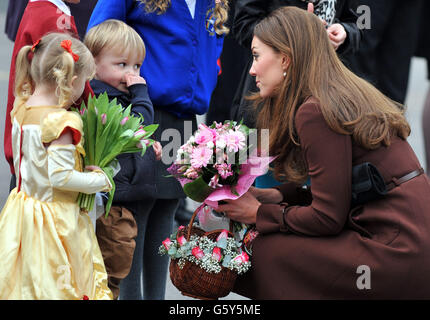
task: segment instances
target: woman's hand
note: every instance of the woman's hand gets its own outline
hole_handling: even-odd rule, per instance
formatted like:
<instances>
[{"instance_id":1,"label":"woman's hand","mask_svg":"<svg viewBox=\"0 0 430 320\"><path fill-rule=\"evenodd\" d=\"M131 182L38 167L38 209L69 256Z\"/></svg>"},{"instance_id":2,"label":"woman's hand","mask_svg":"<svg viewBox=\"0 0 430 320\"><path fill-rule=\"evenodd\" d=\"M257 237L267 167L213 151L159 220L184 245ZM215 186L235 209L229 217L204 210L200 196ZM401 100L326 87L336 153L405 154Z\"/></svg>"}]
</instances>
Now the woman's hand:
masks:
<instances>
[{"instance_id":1,"label":"woman's hand","mask_svg":"<svg viewBox=\"0 0 430 320\"><path fill-rule=\"evenodd\" d=\"M256 222L257 211L261 204L253 195L250 191L249 191L236 200L232 200L228 199L223 201L228 203L226 204L219 205L216 211L225 213L227 217L235 221L241 222L247 224L255 224Z\"/></svg>"},{"instance_id":2,"label":"woman's hand","mask_svg":"<svg viewBox=\"0 0 430 320\"><path fill-rule=\"evenodd\" d=\"M263 189L252 187L248 190L259 202L263 203L276 204L282 202L283 198L283 197L282 193L278 190L273 188Z\"/></svg>"},{"instance_id":3,"label":"woman's hand","mask_svg":"<svg viewBox=\"0 0 430 320\"><path fill-rule=\"evenodd\" d=\"M347 36L347 34L344 28L341 24L337 23L332 25L327 28L327 31L330 41L336 51L345 41Z\"/></svg>"}]
</instances>

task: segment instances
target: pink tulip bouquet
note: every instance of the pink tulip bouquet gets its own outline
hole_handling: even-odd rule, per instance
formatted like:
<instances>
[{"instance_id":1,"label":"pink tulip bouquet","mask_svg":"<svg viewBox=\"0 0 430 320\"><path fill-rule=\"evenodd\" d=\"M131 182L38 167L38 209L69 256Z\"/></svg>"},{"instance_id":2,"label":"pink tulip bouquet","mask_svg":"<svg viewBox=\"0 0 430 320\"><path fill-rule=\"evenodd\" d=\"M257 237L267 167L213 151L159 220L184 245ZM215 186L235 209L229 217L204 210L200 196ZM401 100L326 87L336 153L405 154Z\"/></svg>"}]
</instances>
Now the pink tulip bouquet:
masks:
<instances>
[{"instance_id":1,"label":"pink tulip bouquet","mask_svg":"<svg viewBox=\"0 0 430 320\"><path fill-rule=\"evenodd\" d=\"M251 264L248 256L246 252L242 251L240 242L238 242L232 237L228 237L228 230L224 230L217 236L216 240L212 240L206 236L191 235L188 242L180 231L184 229L182 225L177 231L163 241L159 249L160 255L168 254L172 260L179 259L178 262L179 267L183 267L187 261L195 264L199 266L208 273L220 273L223 267L227 268L240 274L245 273L250 268Z\"/></svg>"},{"instance_id":2,"label":"pink tulip bouquet","mask_svg":"<svg viewBox=\"0 0 430 320\"><path fill-rule=\"evenodd\" d=\"M103 93L96 97L90 97L87 105L82 104L80 110L74 110L79 112L83 121L83 127L85 143L84 144L85 153L84 162L85 166L91 165L95 165L101 168L107 175L113 187L110 192L105 210L107 215L111 206L115 190L115 184L113 180L116 158L119 154L126 153L134 153L139 152L142 156L148 147L152 145L154 141L150 137L158 127L156 124L144 126L144 120L142 116L138 117L131 114L131 106L124 108L116 102L116 99L109 101L107 94ZM88 194L80 193L78 197L78 202L80 207L89 212L93 208L95 200L95 194Z\"/></svg>"}]
</instances>

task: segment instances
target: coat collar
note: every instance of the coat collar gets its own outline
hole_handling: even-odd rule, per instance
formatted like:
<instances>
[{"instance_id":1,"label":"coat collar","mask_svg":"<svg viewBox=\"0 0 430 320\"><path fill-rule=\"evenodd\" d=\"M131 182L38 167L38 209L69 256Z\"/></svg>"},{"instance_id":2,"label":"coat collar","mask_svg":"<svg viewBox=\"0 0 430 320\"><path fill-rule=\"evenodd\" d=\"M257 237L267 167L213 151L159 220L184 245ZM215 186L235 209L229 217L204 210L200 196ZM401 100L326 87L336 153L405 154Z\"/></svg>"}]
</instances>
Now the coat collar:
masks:
<instances>
[{"instance_id":1,"label":"coat collar","mask_svg":"<svg viewBox=\"0 0 430 320\"><path fill-rule=\"evenodd\" d=\"M95 79L94 79L90 81L90 84L93 90L96 94L100 94L101 93L106 92L109 97L117 97L126 95L128 94L117 89L102 81Z\"/></svg>"},{"instance_id":2,"label":"coat collar","mask_svg":"<svg viewBox=\"0 0 430 320\"><path fill-rule=\"evenodd\" d=\"M50 2L57 6L57 8L67 15L70 16L71 16L71 12L69 7L61 0L30 0L30 2L45 1L46 1Z\"/></svg>"}]
</instances>

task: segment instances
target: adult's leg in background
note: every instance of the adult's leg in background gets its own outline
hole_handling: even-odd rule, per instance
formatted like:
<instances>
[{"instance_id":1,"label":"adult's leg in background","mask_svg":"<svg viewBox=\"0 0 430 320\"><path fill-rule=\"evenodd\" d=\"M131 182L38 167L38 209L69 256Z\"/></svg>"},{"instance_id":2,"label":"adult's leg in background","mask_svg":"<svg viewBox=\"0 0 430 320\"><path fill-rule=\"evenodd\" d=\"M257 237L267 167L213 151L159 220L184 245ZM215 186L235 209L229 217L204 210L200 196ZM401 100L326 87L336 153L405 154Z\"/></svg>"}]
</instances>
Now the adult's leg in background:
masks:
<instances>
[{"instance_id":1,"label":"adult's leg in background","mask_svg":"<svg viewBox=\"0 0 430 320\"><path fill-rule=\"evenodd\" d=\"M158 250L163 240L170 236L172 232L174 217L179 205L179 199L157 199L153 207L148 220L144 243L143 262L143 291L145 300L164 300L165 296L167 274L169 263L169 258L166 254L162 256L158 254Z\"/></svg>"}]
</instances>

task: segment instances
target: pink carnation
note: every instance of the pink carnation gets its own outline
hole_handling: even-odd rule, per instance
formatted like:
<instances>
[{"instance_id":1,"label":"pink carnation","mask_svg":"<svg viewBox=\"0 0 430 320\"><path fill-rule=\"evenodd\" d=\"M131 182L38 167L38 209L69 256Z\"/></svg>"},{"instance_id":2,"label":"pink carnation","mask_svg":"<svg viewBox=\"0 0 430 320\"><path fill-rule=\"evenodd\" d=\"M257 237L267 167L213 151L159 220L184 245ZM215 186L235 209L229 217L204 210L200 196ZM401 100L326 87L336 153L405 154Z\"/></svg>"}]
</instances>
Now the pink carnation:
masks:
<instances>
[{"instance_id":1,"label":"pink carnation","mask_svg":"<svg viewBox=\"0 0 430 320\"><path fill-rule=\"evenodd\" d=\"M206 167L208 163L209 163L211 159L213 154L213 150L206 147L198 147L193 150L191 156L191 165L195 168L197 168Z\"/></svg>"},{"instance_id":2,"label":"pink carnation","mask_svg":"<svg viewBox=\"0 0 430 320\"><path fill-rule=\"evenodd\" d=\"M218 172L222 179L224 179L228 178L228 177L233 175L233 173L231 169L231 164L223 163L224 164L219 164L215 165L216 168Z\"/></svg>"},{"instance_id":3,"label":"pink carnation","mask_svg":"<svg viewBox=\"0 0 430 320\"><path fill-rule=\"evenodd\" d=\"M194 180L198 178L199 176L199 172L193 167L189 167L184 174L184 176L190 179Z\"/></svg>"}]
</instances>

